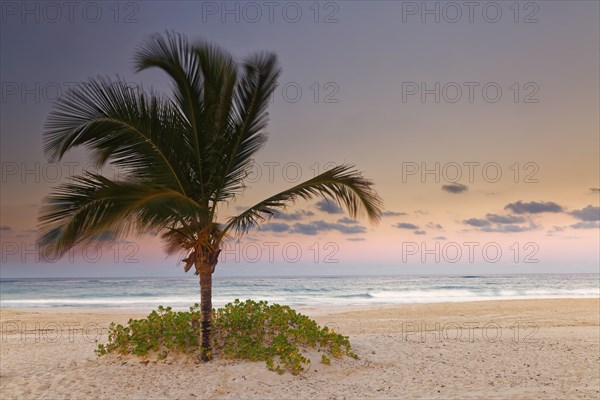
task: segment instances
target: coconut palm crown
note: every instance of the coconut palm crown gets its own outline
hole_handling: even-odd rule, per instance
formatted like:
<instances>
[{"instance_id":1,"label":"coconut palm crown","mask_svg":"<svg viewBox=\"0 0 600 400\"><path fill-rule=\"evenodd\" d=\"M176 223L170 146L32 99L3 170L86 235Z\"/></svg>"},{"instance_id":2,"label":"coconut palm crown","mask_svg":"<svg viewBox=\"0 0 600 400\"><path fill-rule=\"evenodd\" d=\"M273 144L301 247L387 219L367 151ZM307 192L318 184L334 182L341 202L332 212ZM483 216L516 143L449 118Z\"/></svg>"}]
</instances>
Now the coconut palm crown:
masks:
<instances>
[{"instance_id":1,"label":"coconut palm crown","mask_svg":"<svg viewBox=\"0 0 600 400\"><path fill-rule=\"evenodd\" d=\"M371 183L350 165L339 165L313 178L267 198L235 216L218 221L219 208L239 196L245 188L244 181L250 172L254 154L266 143L267 107L280 73L276 55L268 53L253 54L239 64L226 52L214 45L202 42L193 43L181 34L152 35L136 51L134 59L136 71L158 68L168 74L173 84L172 97L132 89L123 79L93 78L74 88L57 102L46 123L44 137L44 151L50 162L57 162L71 149L82 146L88 149L98 168L110 163L122 173L120 179L110 179L97 172L87 171L56 187L45 199L39 218L38 244L45 253L60 257L72 248L96 241L108 231L114 240L136 233L157 232L165 242L167 254L184 253L184 271L193 268L200 279L203 359L210 359L212 300L212 277L222 245L228 236L242 234L299 199L328 198L346 209L352 217L365 213L371 222L377 222L381 216L382 203Z\"/></svg>"}]
</instances>

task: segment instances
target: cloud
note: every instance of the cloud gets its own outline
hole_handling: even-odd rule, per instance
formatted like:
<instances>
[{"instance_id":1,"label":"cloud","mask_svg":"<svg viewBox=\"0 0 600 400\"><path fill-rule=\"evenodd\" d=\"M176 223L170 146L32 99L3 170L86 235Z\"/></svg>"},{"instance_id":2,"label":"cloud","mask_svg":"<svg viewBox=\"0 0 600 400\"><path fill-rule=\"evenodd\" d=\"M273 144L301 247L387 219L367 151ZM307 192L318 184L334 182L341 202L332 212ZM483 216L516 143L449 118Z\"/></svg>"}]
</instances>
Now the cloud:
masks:
<instances>
[{"instance_id":1,"label":"cloud","mask_svg":"<svg viewBox=\"0 0 600 400\"><path fill-rule=\"evenodd\" d=\"M337 222L341 224L357 224L358 222L359 221L346 217L340 218Z\"/></svg>"},{"instance_id":2,"label":"cloud","mask_svg":"<svg viewBox=\"0 0 600 400\"><path fill-rule=\"evenodd\" d=\"M600 188L590 188L589 190L593 193L600 193Z\"/></svg>"},{"instance_id":3,"label":"cloud","mask_svg":"<svg viewBox=\"0 0 600 400\"><path fill-rule=\"evenodd\" d=\"M526 222L526 218L525 217L510 215L486 214L486 218L489 222L499 224L509 224L522 223Z\"/></svg>"},{"instance_id":4,"label":"cloud","mask_svg":"<svg viewBox=\"0 0 600 400\"><path fill-rule=\"evenodd\" d=\"M435 240L446 240L448 239L444 236L438 236L433 238Z\"/></svg>"},{"instance_id":5,"label":"cloud","mask_svg":"<svg viewBox=\"0 0 600 400\"><path fill-rule=\"evenodd\" d=\"M4 232L11 231L12 231L12 228L10 226L6 225L2 225L1 227L0 225L0 231L6 231Z\"/></svg>"},{"instance_id":6,"label":"cloud","mask_svg":"<svg viewBox=\"0 0 600 400\"><path fill-rule=\"evenodd\" d=\"M419 227L413 224L409 223L398 223L392 226L401 229L410 229L412 230L419 229Z\"/></svg>"},{"instance_id":7,"label":"cloud","mask_svg":"<svg viewBox=\"0 0 600 400\"><path fill-rule=\"evenodd\" d=\"M362 237L350 237L352 238L347 238L347 240L352 241L365 241L366 239Z\"/></svg>"},{"instance_id":8,"label":"cloud","mask_svg":"<svg viewBox=\"0 0 600 400\"><path fill-rule=\"evenodd\" d=\"M415 230L413 233L416 235L426 235L426 231L422 230Z\"/></svg>"},{"instance_id":9,"label":"cloud","mask_svg":"<svg viewBox=\"0 0 600 400\"><path fill-rule=\"evenodd\" d=\"M534 202L525 203L521 201L516 202L507 204L504 208L505 210L509 210L517 214L536 214L540 213L549 212L553 213L564 212L563 207L553 202Z\"/></svg>"},{"instance_id":10,"label":"cloud","mask_svg":"<svg viewBox=\"0 0 600 400\"><path fill-rule=\"evenodd\" d=\"M289 231L290 227L289 225L285 223L271 222L272 223L267 223L260 226L260 230L266 232L273 232L280 233Z\"/></svg>"},{"instance_id":11,"label":"cloud","mask_svg":"<svg viewBox=\"0 0 600 400\"><path fill-rule=\"evenodd\" d=\"M403 216L408 215L407 213L403 212L398 212L386 210L387 211L383 211L381 215L383 217L388 217Z\"/></svg>"},{"instance_id":12,"label":"cloud","mask_svg":"<svg viewBox=\"0 0 600 400\"><path fill-rule=\"evenodd\" d=\"M599 222L587 221L581 221L577 223L569 226L572 228L575 229L595 229L600 228L600 224Z\"/></svg>"},{"instance_id":13,"label":"cloud","mask_svg":"<svg viewBox=\"0 0 600 400\"><path fill-rule=\"evenodd\" d=\"M536 229L538 226L531 224L528 226L523 226L511 224L505 224L503 225L497 225L494 227L488 226L481 228L481 231L486 232L512 233L530 231Z\"/></svg>"},{"instance_id":14,"label":"cloud","mask_svg":"<svg viewBox=\"0 0 600 400\"><path fill-rule=\"evenodd\" d=\"M462 221L466 224L477 228L482 232L493 232L508 233L523 232L537 229L537 225L530 222L528 226L521 225L517 225L527 222L527 218L513 215L501 215L488 213L484 219L478 218L472 218Z\"/></svg>"},{"instance_id":15,"label":"cloud","mask_svg":"<svg viewBox=\"0 0 600 400\"><path fill-rule=\"evenodd\" d=\"M292 233L296 233L306 235L316 235L319 233L319 229L315 226L311 224L297 223L295 224L294 224L291 230Z\"/></svg>"},{"instance_id":16,"label":"cloud","mask_svg":"<svg viewBox=\"0 0 600 400\"><path fill-rule=\"evenodd\" d=\"M358 225L351 225L336 223L331 223L321 220L317 221L313 221L307 224L305 223L297 223L292 226L290 230L291 233L297 233L307 235L316 235L322 232L333 231L337 231L343 234L351 234L366 233L366 227Z\"/></svg>"},{"instance_id":17,"label":"cloud","mask_svg":"<svg viewBox=\"0 0 600 400\"><path fill-rule=\"evenodd\" d=\"M465 185L457 183L453 183L451 184L442 186L442 190L446 191L446 192L455 194L462 193L466 191L468 191L468 187Z\"/></svg>"},{"instance_id":18,"label":"cloud","mask_svg":"<svg viewBox=\"0 0 600 400\"><path fill-rule=\"evenodd\" d=\"M580 210L575 210L570 213L571 215L580 220L589 222L592 221L600 221L600 207L596 207L589 205L584 208Z\"/></svg>"},{"instance_id":19,"label":"cloud","mask_svg":"<svg viewBox=\"0 0 600 400\"><path fill-rule=\"evenodd\" d=\"M483 219L473 218L469 218L471 219L463 220L463 223L471 226L478 227L483 227L491 225L489 221Z\"/></svg>"},{"instance_id":20,"label":"cloud","mask_svg":"<svg viewBox=\"0 0 600 400\"><path fill-rule=\"evenodd\" d=\"M329 223L322 220L317 221L313 221L312 224L316 225L319 229L325 231L332 230L336 230L344 234L349 234L364 233L366 232L366 228L362 226L358 225L353 225L349 226L344 224L334 223Z\"/></svg>"},{"instance_id":21,"label":"cloud","mask_svg":"<svg viewBox=\"0 0 600 400\"><path fill-rule=\"evenodd\" d=\"M306 217L309 217L314 216L314 212L310 211L302 210L291 213L284 213L282 212L273 217L275 218L275 219L287 221L297 221L301 220Z\"/></svg>"},{"instance_id":22,"label":"cloud","mask_svg":"<svg viewBox=\"0 0 600 400\"><path fill-rule=\"evenodd\" d=\"M556 226L556 225L547 231L547 235L550 236L554 236L555 233L561 232L565 231L565 228L560 226Z\"/></svg>"},{"instance_id":23,"label":"cloud","mask_svg":"<svg viewBox=\"0 0 600 400\"><path fill-rule=\"evenodd\" d=\"M426 227L432 229L439 229L439 230L443 229L442 225L441 224L437 224L433 222L428 222L430 223L427 223Z\"/></svg>"},{"instance_id":24,"label":"cloud","mask_svg":"<svg viewBox=\"0 0 600 400\"><path fill-rule=\"evenodd\" d=\"M336 204L332 201L328 199L324 199L316 203L316 206L320 211L331 214L339 214L343 213L343 210Z\"/></svg>"}]
</instances>

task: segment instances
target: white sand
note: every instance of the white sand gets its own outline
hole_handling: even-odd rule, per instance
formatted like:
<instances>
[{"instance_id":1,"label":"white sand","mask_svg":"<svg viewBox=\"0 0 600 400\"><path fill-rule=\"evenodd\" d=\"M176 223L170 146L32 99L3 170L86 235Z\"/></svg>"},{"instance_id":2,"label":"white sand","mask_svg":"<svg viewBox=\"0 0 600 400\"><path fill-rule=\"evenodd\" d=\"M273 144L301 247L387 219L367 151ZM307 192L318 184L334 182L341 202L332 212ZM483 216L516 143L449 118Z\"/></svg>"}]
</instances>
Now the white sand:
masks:
<instances>
[{"instance_id":1,"label":"white sand","mask_svg":"<svg viewBox=\"0 0 600 400\"><path fill-rule=\"evenodd\" d=\"M354 349L361 359L332 360L331 367L320 364L317 353L309 369L299 376L269 372L262 363L216 360L206 364L197 364L182 357L169 357L164 361L143 363L137 358L112 356L96 357L94 339L101 332L100 342L106 342L106 331L110 321L125 323L130 317L144 317L148 312L101 310L33 310L1 309L0 399L111 399L288 398L350 399L375 398L570 398L600 398L600 301L596 299L560 299L556 300L496 301L399 306L348 311L344 309L307 309L303 312L349 336Z\"/></svg>"}]
</instances>

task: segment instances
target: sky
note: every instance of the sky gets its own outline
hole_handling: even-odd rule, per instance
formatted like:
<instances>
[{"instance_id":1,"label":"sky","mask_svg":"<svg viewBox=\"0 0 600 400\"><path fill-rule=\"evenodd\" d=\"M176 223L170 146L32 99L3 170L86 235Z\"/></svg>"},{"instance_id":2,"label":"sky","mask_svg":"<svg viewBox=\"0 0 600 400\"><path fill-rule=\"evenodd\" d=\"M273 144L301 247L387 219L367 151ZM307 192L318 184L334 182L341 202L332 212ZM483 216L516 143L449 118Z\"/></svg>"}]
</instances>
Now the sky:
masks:
<instances>
[{"instance_id":1,"label":"sky","mask_svg":"<svg viewBox=\"0 0 600 400\"><path fill-rule=\"evenodd\" d=\"M215 42L239 59L259 50L277 53L283 72L270 104L269 142L257 156L246 193L223 210L223 218L339 163L352 163L374 182L387 210L377 226L361 218L353 220L333 203L300 201L246 236L227 243L217 267L218 275L487 274L599 272L600 252L599 1L394 2L362 1L289 2L135 1L24 2L2 1L0 36L1 111L0 116L1 177L0 212L1 258L0 278L37 277L183 276L179 257L165 257L159 237L139 236L74 250L61 260L40 260L35 247L37 217L42 200L55 185L90 168L85 151L76 149L58 164L48 164L42 153L43 124L56 99L78 83L95 76L122 77L133 84L170 94L169 80L158 71L133 72L132 59L136 47L149 35L172 30L186 34L191 39ZM107 166L102 172L110 177L119 172Z\"/></svg>"}]
</instances>

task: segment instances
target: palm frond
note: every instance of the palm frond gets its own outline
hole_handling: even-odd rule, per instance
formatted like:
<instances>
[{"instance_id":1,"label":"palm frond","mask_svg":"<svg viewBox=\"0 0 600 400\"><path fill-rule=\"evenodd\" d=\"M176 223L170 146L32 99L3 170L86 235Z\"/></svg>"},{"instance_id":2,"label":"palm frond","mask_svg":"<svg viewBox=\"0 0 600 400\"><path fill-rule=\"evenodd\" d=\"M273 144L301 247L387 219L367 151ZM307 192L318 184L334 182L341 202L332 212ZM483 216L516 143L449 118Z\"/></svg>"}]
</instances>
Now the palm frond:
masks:
<instances>
[{"instance_id":1,"label":"palm frond","mask_svg":"<svg viewBox=\"0 0 600 400\"><path fill-rule=\"evenodd\" d=\"M108 161L136 180L150 180L157 184L161 184L183 193L189 192L191 188L189 173L190 148L180 133L185 130L185 121L178 110L168 101L134 90L126 82L99 77L77 86L59 100L48 117L44 139L44 152L52 162L58 160L69 150L78 146L84 146L91 150L98 166L102 166Z\"/></svg>"},{"instance_id":2,"label":"palm frond","mask_svg":"<svg viewBox=\"0 0 600 400\"><path fill-rule=\"evenodd\" d=\"M221 167L225 162L227 144L232 131L231 116L233 95L236 87L238 72L238 65L229 54L214 44L206 43L199 43L194 45L193 51L198 57L203 83L203 101L204 107L202 117L202 131L204 135L200 144L203 161L202 178L204 185L204 192L210 197L218 188Z\"/></svg>"},{"instance_id":3,"label":"palm frond","mask_svg":"<svg viewBox=\"0 0 600 400\"><path fill-rule=\"evenodd\" d=\"M165 35L155 34L150 37L138 48L134 57L134 62L137 72L151 68L159 68L170 76L174 85L174 97L178 106L187 120L189 129L185 133L185 141L191 144L194 153L195 171L203 173L206 161L203 156L203 148L206 144L203 120L205 116L203 98L203 82L199 57L193 46L184 35L168 31ZM201 181L200 191L205 190ZM197 178L202 181L202 175Z\"/></svg>"},{"instance_id":4,"label":"palm frond","mask_svg":"<svg viewBox=\"0 0 600 400\"><path fill-rule=\"evenodd\" d=\"M373 188L373 183L365 178L351 165L339 165L311 179L259 202L245 211L229 220L224 230L226 232L231 229L239 233L244 233L265 219L278 214L282 208L300 198L306 200L321 197L331 199L341 206L346 208L351 217L355 218L363 211L372 223L379 221L383 207L382 201Z\"/></svg>"},{"instance_id":5,"label":"palm frond","mask_svg":"<svg viewBox=\"0 0 600 400\"><path fill-rule=\"evenodd\" d=\"M105 231L111 231L114 240L125 237L134 231L140 232L161 231L167 227L178 225L183 221L189 225L193 221L205 219L207 210L179 192L164 186L155 186L148 182L136 183L113 181L99 174L87 173L82 176L75 176L71 182L63 184L56 188L52 194L46 198L39 217L39 235L38 246L48 254L61 255L72 247L92 241ZM194 232L188 230L187 235L191 236Z\"/></svg>"},{"instance_id":6,"label":"palm frond","mask_svg":"<svg viewBox=\"0 0 600 400\"><path fill-rule=\"evenodd\" d=\"M204 131L208 136L208 143L212 143L213 138L225 137L229 125L230 111L232 104L232 99L237 82L238 66L231 55L216 45L209 43L194 44L193 51L198 59L203 80L203 96L204 112L203 117Z\"/></svg>"},{"instance_id":7,"label":"palm frond","mask_svg":"<svg viewBox=\"0 0 600 400\"><path fill-rule=\"evenodd\" d=\"M223 142L223 147L219 150L223 157L223 162L214 164L215 169L213 174L218 180L212 199L214 208L220 202L233 197L244 187L243 181L247 176L249 167L253 156L263 145L267 139L266 128L268 120L267 109L270 97L276 87L277 80L281 72L275 55L270 53L261 53L249 57L244 64L244 71L236 87L236 91L231 110L231 128L230 133Z\"/></svg>"}]
</instances>

